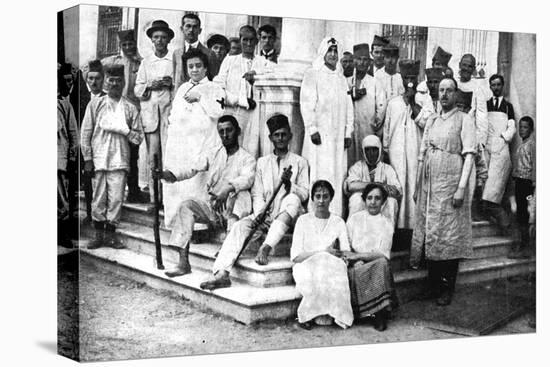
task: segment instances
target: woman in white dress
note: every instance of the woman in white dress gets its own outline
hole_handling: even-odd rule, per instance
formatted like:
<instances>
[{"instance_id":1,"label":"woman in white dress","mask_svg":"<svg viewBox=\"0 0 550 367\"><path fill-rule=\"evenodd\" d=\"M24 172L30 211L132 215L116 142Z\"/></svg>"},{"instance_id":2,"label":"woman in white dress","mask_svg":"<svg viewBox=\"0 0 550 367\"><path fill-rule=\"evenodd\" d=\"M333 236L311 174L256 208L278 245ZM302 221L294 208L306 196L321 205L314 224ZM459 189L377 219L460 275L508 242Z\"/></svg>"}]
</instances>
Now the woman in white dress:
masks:
<instances>
[{"instance_id":1,"label":"woman in white dress","mask_svg":"<svg viewBox=\"0 0 550 367\"><path fill-rule=\"evenodd\" d=\"M362 196L366 203L366 209L353 214L348 220L347 226L352 252L344 252L344 258L349 264L349 273L352 305L355 318L360 319L374 316L374 325L377 330L382 331L386 329L386 321L388 314L397 303L393 287L393 279L389 263L391 251L394 226L391 219L381 214L381 208L389 195L382 184L374 183L368 183L364 190Z\"/></svg>"},{"instance_id":2,"label":"woman in white dress","mask_svg":"<svg viewBox=\"0 0 550 367\"><path fill-rule=\"evenodd\" d=\"M191 165L202 155L221 143L217 130L217 119L224 113L221 101L224 96L222 88L205 77L208 69L208 57L198 50L191 50L183 55L183 61L190 80L180 86L172 102L172 107L169 117L169 124L167 132L166 156L164 160L164 170L181 171L181 166ZM202 172L190 179L173 183L163 183L165 227L171 228L172 222L182 201L189 197L196 199L208 200L206 189L207 172Z\"/></svg>"},{"instance_id":3,"label":"woman in white dress","mask_svg":"<svg viewBox=\"0 0 550 367\"><path fill-rule=\"evenodd\" d=\"M330 213L329 206L334 194L334 190L329 182L320 179L313 184L311 194L314 211L303 215L299 217L295 226L290 257L294 263L293 270L293 276L296 283L296 288L302 297L297 313L299 325L307 329L311 328L313 322L319 325L329 325L334 322L342 328L346 328L352 325L353 317L346 263L341 259L342 251L350 251L345 222L342 218Z\"/></svg>"}]
</instances>

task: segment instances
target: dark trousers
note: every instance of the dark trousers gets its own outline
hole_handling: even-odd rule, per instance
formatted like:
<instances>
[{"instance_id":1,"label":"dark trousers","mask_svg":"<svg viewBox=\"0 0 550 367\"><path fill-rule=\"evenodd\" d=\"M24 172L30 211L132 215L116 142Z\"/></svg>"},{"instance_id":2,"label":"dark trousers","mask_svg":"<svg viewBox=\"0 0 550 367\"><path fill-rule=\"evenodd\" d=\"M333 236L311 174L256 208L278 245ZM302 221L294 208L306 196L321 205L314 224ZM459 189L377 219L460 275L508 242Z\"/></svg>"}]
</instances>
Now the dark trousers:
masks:
<instances>
[{"instance_id":1,"label":"dark trousers","mask_svg":"<svg viewBox=\"0 0 550 367\"><path fill-rule=\"evenodd\" d=\"M533 193L532 181L528 179L514 178L515 182L515 193L517 208L517 221L520 226L527 226L529 222L528 204L527 197Z\"/></svg>"},{"instance_id":2,"label":"dark trousers","mask_svg":"<svg viewBox=\"0 0 550 367\"><path fill-rule=\"evenodd\" d=\"M130 162L129 173L127 178L127 182L128 190L129 194L135 194L140 192L139 183L138 185L139 177L138 161L139 157L139 145L130 144Z\"/></svg>"},{"instance_id":3,"label":"dark trousers","mask_svg":"<svg viewBox=\"0 0 550 367\"><path fill-rule=\"evenodd\" d=\"M454 291L458 272L459 259L453 259L449 260L438 260L440 261L427 260L428 280L430 288L439 293L446 290L452 292Z\"/></svg>"}]
</instances>

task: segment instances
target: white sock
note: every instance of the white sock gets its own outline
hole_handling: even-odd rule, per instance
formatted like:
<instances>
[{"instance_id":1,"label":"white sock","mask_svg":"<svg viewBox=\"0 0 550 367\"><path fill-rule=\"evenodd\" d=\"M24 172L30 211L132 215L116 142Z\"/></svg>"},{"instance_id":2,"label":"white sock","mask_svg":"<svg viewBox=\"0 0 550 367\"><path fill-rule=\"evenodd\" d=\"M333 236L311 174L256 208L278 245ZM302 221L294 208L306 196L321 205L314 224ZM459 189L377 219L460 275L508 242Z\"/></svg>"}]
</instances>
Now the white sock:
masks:
<instances>
[{"instance_id":1,"label":"white sock","mask_svg":"<svg viewBox=\"0 0 550 367\"><path fill-rule=\"evenodd\" d=\"M268 245L273 249L279 242L287 231L289 227L288 225L278 219L274 220L269 229L264 243Z\"/></svg>"}]
</instances>

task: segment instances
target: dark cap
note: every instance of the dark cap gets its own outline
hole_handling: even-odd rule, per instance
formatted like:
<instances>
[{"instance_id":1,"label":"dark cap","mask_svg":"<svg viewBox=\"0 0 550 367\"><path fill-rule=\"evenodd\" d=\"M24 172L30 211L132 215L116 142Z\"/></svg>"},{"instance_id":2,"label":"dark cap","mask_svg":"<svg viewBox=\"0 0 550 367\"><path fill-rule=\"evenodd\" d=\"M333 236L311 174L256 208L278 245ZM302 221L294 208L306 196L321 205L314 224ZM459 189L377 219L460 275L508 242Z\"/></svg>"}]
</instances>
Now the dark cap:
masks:
<instances>
[{"instance_id":1,"label":"dark cap","mask_svg":"<svg viewBox=\"0 0 550 367\"><path fill-rule=\"evenodd\" d=\"M372 46L385 46L389 44L391 42L385 38L375 35L372 42Z\"/></svg>"},{"instance_id":2,"label":"dark cap","mask_svg":"<svg viewBox=\"0 0 550 367\"><path fill-rule=\"evenodd\" d=\"M230 47L230 43L228 39L224 36L220 34L213 34L207 41L207 47L210 48L214 45L217 44L222 44L227 50L228 51Z\"/></svg>"},{"instance_id":3,"label":"dark cap","mask_svg":"<svg viewBox=\"0 0 550 367\"><path fill-rule=\"evenodd\" d=\"M367 43L362 43L353 46L353 52L354 56L368 56L370 55L369 46Z\"/></svg>"},{"instance_id":4,"label":"dark cap","mask_svg":"<svg viewBox=\"0 0 550 367\"><path fill-rule=\"evenodd\" d=\"M420 71L420 61L418 60L404 59L399 61L399 67L400 73L402 77L411 76L418 76Z\"/></svg>"},{"instance_id":5,"label":"dark cap","mask_svg":"<svg viewBox=\"0 0 550 367\"><path fill-rule=\"evenodd\" d=\"M399 47L396 45L391 43L386 45L383 48L384 55L393 56L398 56L399 54Z\"/></svg>"},{"instance_id":6,"label":"dark cap","mask_svg":"<svg viewBox=\"0 0 550 367\"><path fill-rule=\"evenodd\" d=\"M286 116L282 114L276 114L268 119L266 123L270 132L270 134L272 134L276 131L282 128L287 128L290 132L290 127L289 122L287 116Z\"/></svg>"},{"instance_id":7,"label":"dark cap","mask_svg":"<svg viewBox=\"0 0 550 367\"><path fill-rule=\"evenodd\" d=\"M155 31L163 31L167 33L171 40L174 36L174 32L171 30L166 22L162 20L156 20L152 22L151 26L146 32L147 35L150 39Z\"/></svg>"},{"instance_id":8,"label":"dark cap","mask_svg":"<svg viewBox=\"0 0 550 367\"><path fill-rule=\"evenodd\" d=\"M69 63L63 63L60 68L59 71L61 74L61 75L65 75L72 74L72 65Z\"/></svg>"},{"instance_id":9,"label":"dark cap","mask_svg":"<svg viewBox=\"0 0 550 367\"><path fill-rule=\"evenodd\" d=\"M108 76L120 77L124 78L124 65L116 64L110 64L112 65L105 66L105 74Z\"/></svg>"},{"instance_id":10,"label":"dark cap","mask_svg":"<svg viewBox=\"0 0 550 367\"><path fill-rule=\"evenodd\" d=\"M117 35L120 42L127 42L129 41L136 42L135 38L135 34L133 29L128 29L130 30L123 30L119 31Z\"/></svg>"},{"instance_id":11,"label":"dark cap","mask_svg":"<svg viewBox=\"0 0 550 367\"><path fill-rule=\"evenodd\" d=\"M425 71L426 76L427 80L433 80L435 79L441 81L444 77L445 79L445 70L441 68L429 68L425 69Z\"/></svg>"},{"instance_id":12,"label":"dark cap","mask_svg":"<svg viewBox=\"0 0 550 367\"><path fill-rule=\"evenodd\" d=\"M88 68L87 72L98 72L102 74L104 73L104 69L102 64L100 60L93 60L88 62Z\"/></svg>"},{"instance_id":13,"label":"dark cap","mask_svg":"<svg viewBox=\"0 0 550 367\"><path fill-rule=\"evenodd\" d=\"M432 59L432 62L437 60L438 61L445 66L448 66L448 62L449 62L452 56L453 55L445 51L440 47L438 45L438 47Z\"/></svg>"}]
</instances>

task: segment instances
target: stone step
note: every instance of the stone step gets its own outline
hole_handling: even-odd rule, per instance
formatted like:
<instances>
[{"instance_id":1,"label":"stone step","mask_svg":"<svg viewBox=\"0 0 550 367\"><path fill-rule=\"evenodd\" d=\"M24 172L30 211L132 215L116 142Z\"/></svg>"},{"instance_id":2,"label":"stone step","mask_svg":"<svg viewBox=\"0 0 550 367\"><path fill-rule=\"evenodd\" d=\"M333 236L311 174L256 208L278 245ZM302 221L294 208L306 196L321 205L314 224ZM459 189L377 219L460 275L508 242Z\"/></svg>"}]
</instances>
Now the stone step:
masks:
<instances>
[{"instance_id":1,"label":"stone step","mask_svg":"<svg viewBox=\"0 0 550 367\"><path fill-rule=\"evenodd\" d=\"M124 203L123 206L122 216L121 220L132 223L145 225L146 226L152 227L154 222L153 209L152 204L136 204ZM488 221L472 222L473 238L480 237L495 236L499 234L499 230L497 226ZM161 224L162 226L164 223L164 213L162 209L160 212ZM81 198L82 205L84 205L84 197L82 193ZM201 227L201 229L205 229L205 227Z\"/></svg>"},{"instance_id":2,"label":"stone step","mask_svg":"<svg viewBox=\"0 0 550 367\"><path fill-rule=\"evenodd\" d=\"M292 263L288 257L288 248L284 245L286 253L281 253L280 249L270 257L270 262L265 266L261 266L255 263L254 259L257 249L246 249L231 271L232 278L257 287L272 287L293 284L292 273ZM151 256L155 256L154 238L152 229L138 224L122 222L117 229L118 233L123 236L126 246L135 252ZM514 240L506 237L493 236L474 239L474 259L464 260L467 262L475 259L488 258L506 255ZM191 243L189 260L193 268L197 268L207 271L211 270L215 260L215 254L220 248L220 244L210 243ZM168 245L169 231L160 231L161 239L163 259L176 263L179 257L178 250ZM394 272L409 269L409 251L404 251L392 252L391 264ZM292 242L287 240L287 246Z\"/></svg>"},{"instance_id":3,"label":"stone step","mask_svg":"<svg viewBox=\"0 0 550 367\"><path fill-rule=\"evenodd\" d=\"M293 285L270 288L261 288L234 282L231 287L208 291L200 289L199 285L208 276L208 272L194 269L192 273L181 277L168 278L162 270L158 270L154 264L152 257L126 249L120 250L104 248L93 250L81 250L81 258L85 261L91 261L98 267L135 281L144 283L153 288L170 291L199 305L228 316L242 323L248 324L258 321L270 319L284 319L295 316L300 296ZM165 264L167 268L175 264L165 260Z\"/></svg>"},{"instance_id":4,"label":"stone step","mask_svg":"<svg viewBox=\"0 0 550 367\"><path fill-rule=\"evenodd\" d=\"M100 269L105 269L138 282L143 282L154 288L171 291L198 304L247 324L268 319L285 319L295 317L300 297L294 286L289 285L265 288L254 287L240 282L233 282L232 287L210 291L200 289L199 284L208 276L208 272L195 268L191 274L171 279L165 276L163 271L157 269L151 256L135 252L129 249L117 250L106 248L93 250L81 249L82 260L94 262ZM488 259L475 259L462 262L459 270L458 285L483 282L498 278L510 277L535 271L536 264L534 259L512 260L502 256ZM395 287L402 303L410 299L421 290L425 283L426 270L406 270L394 273ZM168 258L164 263L167 268L174 265Z\"/></svg>"},{"instance_id":5,"label":"stone step","mask_svg":"<svg viewBox=\"0 0 550 367\"><path fill-rule=\"evenodd\" d=\"M533 273L536 271L536 262L535 258L527 259L509 259L505 256L496 256L498 257L464 260L460 262L459 273L457 279L457 288L462 284L471 284L512 277L524 274ZM399 298L403 302L408 301L421 291L425 285L427 274L427 270L417 270L409 269L394 273L394 280Z\"/></svg>"},{"instance_id":6,"label":"stone step","mask_svg":"<svg viewBox=\"0 0 550 367\"><path fill-rule=\"evenodd\" d=\"M272 287L293 284L291 269L292 263L287 256L280 256L276 253L271 258L269 264L260 267L254 260L257 251L246 250L234 266L231 272L231 278L258 287ZM154 257L156 252L154 242L154 235L152 229L141 225L131 223L121 222L116 230L122 237L127 248L137 253ZM221 244L205 243L193 243L190 248L189 260L192 268L210 272L215 260L215 255L220 248ZM168 262L177 263L179 256L178 250L171 246L167 246L170 234L165 230L160 232L163 260ZM91 227L81 226L82 234L90 238L94 235Z\"/></svg>"}]
</instances>

